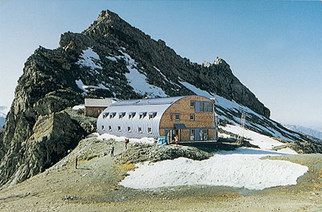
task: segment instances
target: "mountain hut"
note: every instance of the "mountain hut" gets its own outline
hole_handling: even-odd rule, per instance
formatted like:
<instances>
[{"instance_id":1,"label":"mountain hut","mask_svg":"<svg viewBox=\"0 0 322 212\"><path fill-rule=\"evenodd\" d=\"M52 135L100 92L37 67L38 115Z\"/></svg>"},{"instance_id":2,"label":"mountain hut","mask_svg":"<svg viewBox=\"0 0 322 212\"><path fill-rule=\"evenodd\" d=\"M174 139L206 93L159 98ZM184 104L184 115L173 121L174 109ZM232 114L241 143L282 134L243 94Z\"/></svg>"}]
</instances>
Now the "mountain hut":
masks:
<instances>
[{"instance_id":1,"label":"mountain hut","mask_svg":"<svg viewBox=\"0 0 322 212\"><path fill-rule=\"evenodd\" d=\"M162 136L166 137L168 143L173 143L176 135L178 142L189 141L194 141L217 140L217 128L215 119L214 104L212 100L205 97L193 95L195 96L185 96L164 98L127 100L114 103L107 108L99 115L97 123L97 129L100 134L107 133L119 136L124 136L130 138L152 137L156 139Z\"/></svg>"}]
</instances>

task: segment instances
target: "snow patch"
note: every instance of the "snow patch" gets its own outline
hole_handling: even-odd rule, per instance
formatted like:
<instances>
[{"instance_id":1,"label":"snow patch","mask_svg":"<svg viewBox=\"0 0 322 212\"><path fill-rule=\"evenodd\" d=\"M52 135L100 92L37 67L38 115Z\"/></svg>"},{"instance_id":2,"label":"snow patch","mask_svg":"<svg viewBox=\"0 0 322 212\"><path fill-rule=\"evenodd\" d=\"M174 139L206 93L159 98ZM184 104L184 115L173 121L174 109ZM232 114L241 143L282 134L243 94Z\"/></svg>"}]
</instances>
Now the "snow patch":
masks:
<instances>
[{"instance_id":1,"label":"snow patch","mask_svg":"<svg viewBox=\"0 0 322 212\"><path fill-rule=\"evenodd\" d=\"M81 66L82 67L89 67L91 70L102 69L101 65L100 64L100 59L99 55L95 52L94 52L92 48L87 48L87 49L82 51L81 57L76 63L76 64Z\"/></svg>"},{"instance_id":2,"label":"snow patch","mask_svg":"<svg viewBox=\"0 0 322 212\"><path fill-rule=\"evenodd\" d=\"M72 107L72 111L73 110L85 109L85 105L83 104L79 104L81 105L76 105Z\"/></svg>"},{"instance_id":3,"label":"snow patch","mask_svg":"<svg viewBox=\"0 0 322 212\"><path fill-rule=\"evenodd\" d=\"M87 94L87 89L97 89L110 90L102 84L101 83L96 86L90 85L86 85L81 81L83 80L78 79L80 80L75 80L75 82L79 89L81 89L83 92L84 90L83 95Z\"/></svg>"},{"instance_id":4,"label":"snow patch","mask_svg":"<svg viewBox=\"0 0 322 212\"><path fill-rule=\"evenodd\" d=\"M119 183L120 185L136 189L150 189L164 187L195 185L226 186L244 188L256 190L260 190L271 187L289 185L295 185L297 178L307 172L308 167L286 161L274 160L260 160L261 157L279 154L275 152L271 154L264 151L246 148L242 148L235 151L218 153L206 160L200 161L196 161L185 158L180 158L153 163L147 162L143 164L137 164L138 169L128 172L129 176Z\"/></svg>"},{"instance_id":5,"label":"snow patch","mask_svg":"<svg viewBox=\"0 0 322 212\"><path fill-rule=\"evenodd\" d=\"M137 62L133 59L126 53L121 50L118 51L123 55L117 56L115 57L118 59L124 59L126 63L126 66L130 73L126 73L125 75L130 85L134 90L137 94L138 93L142 95L145 95L150 98L157 97L167 97L167 96L164 91L160 88L156 86L152 85L147 82L147 80L146 76L138 71Z\"/></svg>"},{"instance_id":6,"label":"snow patch","mask_svg":"<svg viewBox=\"0 0 322 212\"><path fill-rule=\"evenodd\" d=\"M268 150L272 149L274 147L284 145L284 144L272 138L258 133L247 129L243 129L239 126L229 125L224 126L226 127L220 127L224 130L235 134L243 136L243 137L251 139L250 142L252 144L259 146L261 149Z\"/></svg>"},{"instance_id":7,"label":"snow patch","mask_svg":"<svg viewBox=\"0 0 322 212\"><path fill-rule=\"evenodd\" d=\"M115 57L107 56L106 57L107 59L113 61L113 62L117 62L117 59Z\"/></svg>"},{"instance_id":8,"label":"snow patch","mask_svg":"<svg viewBox=\"0 0 322 212\"><path fill-rule=\"evenodd\" d=\"M116 136L111 134L105 133L106 134L102 134L98 136L98 139L102 140L104 139L108 140L109 139L114 139L116 141L123 141L128 137L122 136ZM130 140L130 142L139 143L145 143L152 144L156 141L152 138L150 138L144 137L139 139L137 138L129 138Z\"/></svg>"}]
</instances>

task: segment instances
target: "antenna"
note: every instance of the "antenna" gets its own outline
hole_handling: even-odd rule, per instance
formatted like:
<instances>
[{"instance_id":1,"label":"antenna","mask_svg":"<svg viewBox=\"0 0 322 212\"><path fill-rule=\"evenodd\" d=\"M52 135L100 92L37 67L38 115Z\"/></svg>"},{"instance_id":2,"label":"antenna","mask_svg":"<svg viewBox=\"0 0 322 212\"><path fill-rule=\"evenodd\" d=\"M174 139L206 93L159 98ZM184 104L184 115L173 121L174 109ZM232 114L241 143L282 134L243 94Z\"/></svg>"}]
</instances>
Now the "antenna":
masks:
<instances>
[{"instance_id":1,"label":"antenna","mask_svg":"<svg viewBox=\"0 0 322 212\"><path fill-rule=\"evenodd\" d=\"M240 122L241 127L241 131L237 138L236 143L240 145L243 143L244 138L245 122L246 118L246 114L241 107L242 114L241 117L241 124Z\"/></svg>"}]
</instances>

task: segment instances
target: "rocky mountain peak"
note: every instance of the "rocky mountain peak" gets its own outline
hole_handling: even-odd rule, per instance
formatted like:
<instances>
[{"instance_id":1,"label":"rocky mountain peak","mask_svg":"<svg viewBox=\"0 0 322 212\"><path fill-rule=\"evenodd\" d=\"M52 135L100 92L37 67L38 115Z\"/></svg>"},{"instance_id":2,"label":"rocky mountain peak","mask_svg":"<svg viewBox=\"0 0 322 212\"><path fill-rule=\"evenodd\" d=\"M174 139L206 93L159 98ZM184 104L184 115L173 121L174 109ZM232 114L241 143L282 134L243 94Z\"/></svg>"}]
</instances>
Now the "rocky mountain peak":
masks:
<instances>
[{"instance_id":1,"label":"rocky mountain peak","mask_svg":"<svg viewBox=\"0 0 322 212\"><path fill-rule=\"evenodd\" d=\"M119 16L115 13L112 12L108 10L104 10L102 11L101 11L98 17L97 21L99 22L104 20L107 21L107 20L110 21L119 21L121 20Z\"/></svg>"}]
</instances>

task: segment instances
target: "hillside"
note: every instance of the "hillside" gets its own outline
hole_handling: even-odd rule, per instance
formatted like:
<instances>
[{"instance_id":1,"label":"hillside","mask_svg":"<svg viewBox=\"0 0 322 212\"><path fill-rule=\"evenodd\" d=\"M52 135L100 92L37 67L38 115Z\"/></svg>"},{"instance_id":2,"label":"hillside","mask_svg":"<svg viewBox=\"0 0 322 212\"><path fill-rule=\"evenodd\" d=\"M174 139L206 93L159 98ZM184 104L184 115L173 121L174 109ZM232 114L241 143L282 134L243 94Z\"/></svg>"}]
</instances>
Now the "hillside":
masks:
<instances>
[{"instance_id":1,"label":"hillside","mask_svg":"<svg viewBox=\"0 0 322 212\"><path fill-rule=\"evenodd\" d=\"M77 147L59 162L42 173L14 186L0 191L0 211L25 211L31 209L35 211L169 211L227 211L227 209L234 211L319 211L321 207L321 183L319 179L321 175L321 168L320 156L315 154L307 155L288 155L282 152L275 152L243 148L234 151L218 152L212 156L208 153L191 147L159 146L130 142L128 151L124 151L123 143L110 139L91 137L81 141ZM143 161L157 159L160 155L175 158L179 156L180 151L185 158L181 157L174 160L165 160L148 165L153 171L144 170L144 175L133 175L134 164L124 161L131 161L132 156ZM128 186L132 174L138 181L137 186L150 186L153 180L155 185L161 183L173 183L192 182L197 179L195 174L201 174L203 184L174 186L149 189L132 188ZM297 179L294 185L288 181L300 167L308 167L309 171ZM207 172L198 171L205 164L213 165L220 174L219 178L212 171L207 178ZM167 168L163 168L163 177L151 178L160 163L166 163ZM214 177L217 186L205 185L210 176ZM115 158L111 157L108 153L111 144L115 147ZM184 165L173 169L170 165L185 160ZM275 186L283 177L287 180L283 186ZM256 159L259 154L270 155L266 158L261 160ZM78 168L74 169L76 155L79 159ZM197 159L204 160L191 162L186 157ZM142 171L143 166L147 167L146 163L141 165L136 171ZM178 173L185 173L186 177L178 177ZM295 166L297 170L289 169L289 165ZM257 190L267 186L271 187L263 190ZM248 159L247 163L243 163L243 158ZM187 171L187 167L196 167ZM260 163L260 168L253 164ZM231 162L229 170L226 166ZM237 187L230 187L232 183ZM157 154L144 154L150 152ZM232 159L238 157L238 161ZM240 187L243 183L246 187ZM143 181L144 177L147 182Z\"/></svg>"},{"instance_id":2,"label":"hillside","mask_svg":"<svg viewBox=\"0 0 322 212\"><path fill-rule=\"evenodd\" d=\"M178 55L161 40L155 41L138 29L128 24L116 14L109 11L102 11L96 21L87 29L80 33L67 32L61 35L59 47L52 50L39 47L27 60L15 91L15 97L7 117L5 126L0 135L0 186L8 187L23 181L47 169L64 157L70 149L74 149L82 138L95 131L95 120L87 120L81 115L65 108L83 103L85 97L110 97L122 99L144 98L198 94L216 98L218 102L216 110L223 126L229 125L238 125L242 112L246 112L246 124L248 129L270 136L279 138L286 142L291 141L306 142L312 139L287 129L278 123L269 119L270 111L257 99L255 95L234 76L230 67L223 59L218 58L211 64L197 64ZM320 152L319 146L312 148L308 146L304 152Z\"/></svg>"}]
</instances>

